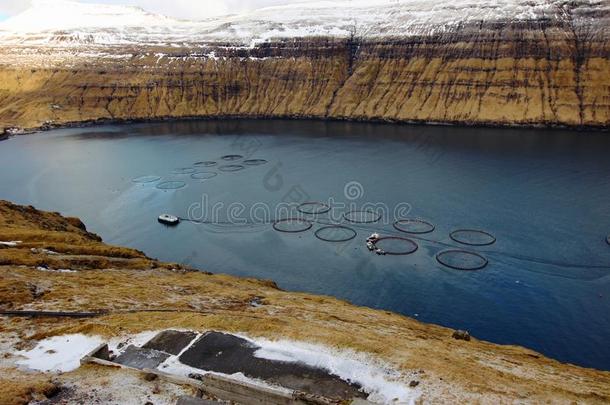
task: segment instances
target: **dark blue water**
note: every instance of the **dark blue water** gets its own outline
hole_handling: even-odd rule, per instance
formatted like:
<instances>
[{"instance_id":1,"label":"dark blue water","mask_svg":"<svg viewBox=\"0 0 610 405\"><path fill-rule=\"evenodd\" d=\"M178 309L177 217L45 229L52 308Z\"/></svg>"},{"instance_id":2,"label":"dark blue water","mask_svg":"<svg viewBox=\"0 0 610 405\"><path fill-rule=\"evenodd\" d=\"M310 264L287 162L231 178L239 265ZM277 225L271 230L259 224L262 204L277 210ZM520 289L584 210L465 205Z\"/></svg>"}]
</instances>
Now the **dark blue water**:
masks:
<instances>
[{"instance_id":1,"label":"dark blue water","mask_svg":"<svg viewBox=\"0 0 610 405\"><path fill-rule=\"evenodd\" d=\"M0 143L0 198L80 217L108 243L131 246L163 260L183 262L206 270L274 280L285 289L333 295L361 305L391 310L429 322L468 330L476 337L499 343L523 345L565 362L610 370L610 249L604 238L610 233L610 142L608 134L564 131L487 129L287 121L233 121L229 122L185 122L59 130L38 135L18 137ZM380 223L351 225L359 234L350 242L334 244L315 239L318 222L307 232L291 234L276 232L267 222L241 226L183 223L171 229L158 224L155 217L165 212L186 217L189 211L200 219L220 222L245 216L231 211L258 206L276 216L275 208L291 201L329 201L339 208L318 217L320 221L340 220L342 211L373 203L391 213ZM408 209L408 216L423 218L436 225L435 231L415 239L420 248L409 256L378 256L367 251L363 240L373 231L396 235L390 216L396 207ZM490 265L479 271L468 272L446 269L435 260L437 252L460 245L449 238L449 232L461 228L476 228L492 233L498 240L491 246L467 248L486 257ZM229 153L269 162L234 172L222 172L216 167L193 166L194 162L216 160ZM156 189L157 182L141 184L131 181L139 176L160 176L162 181L183 181L186 187L176 190ZM204 181L190 178L189 168L219 173ZM222 164L240 164L244 159Z\"/></svg>"}]
</instances>

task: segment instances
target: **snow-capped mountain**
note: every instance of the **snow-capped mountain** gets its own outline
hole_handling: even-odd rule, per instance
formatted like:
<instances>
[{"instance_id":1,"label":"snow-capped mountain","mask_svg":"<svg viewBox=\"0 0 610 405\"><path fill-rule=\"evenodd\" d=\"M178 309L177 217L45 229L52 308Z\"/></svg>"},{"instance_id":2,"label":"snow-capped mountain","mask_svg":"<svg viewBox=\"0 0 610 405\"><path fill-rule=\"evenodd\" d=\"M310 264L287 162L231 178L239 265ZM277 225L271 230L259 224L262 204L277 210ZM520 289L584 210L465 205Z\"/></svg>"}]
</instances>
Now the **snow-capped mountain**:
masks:
<instances>
[{"instance_id":1,"label":"snow-capped mountain","mask_svg":"<svg viewBox=\"0 0 610 405\"><path fill-rule=\"evenodd\" d=\"M454 29L459 26L471 23L497 21L538 21L562 18L564 0L537 1L527 0L459 0L444 2L425 0L347 0L311 2L265 8L241 15L231 15L199 21L179 20L147 12L140 8L111 5L88 4L65 0L36 0L31 8L0 24L0 44L15 44L49 46L61 46L86 44L115 45L135 44L180 45L220 41L243 45L250 45L278 38L312 37L317 36L344 37L355 35L362 37L402 37L434 34ZM610 14L610 3L593 0L580 1L579 13L584 17L592 12Z\"/></svg>"},{"instance_id":2,"label":"snow-capped mountain","mask_svg":"<svg viewBox=\"0 0 610 405\"><path fill-rule=\"evenodd\" d=\"M610 119L610 0L344 0L311 2L265 8L243 14L209 18L197 21L179 20L132 7L88 4L65 0L37 0L30 9L0 24L0 126L38 127L49 121L58 124L100 120L162 119L178 117L305 117L406 122L549 126L609 127Z\"/></svg>"}]
</instances>

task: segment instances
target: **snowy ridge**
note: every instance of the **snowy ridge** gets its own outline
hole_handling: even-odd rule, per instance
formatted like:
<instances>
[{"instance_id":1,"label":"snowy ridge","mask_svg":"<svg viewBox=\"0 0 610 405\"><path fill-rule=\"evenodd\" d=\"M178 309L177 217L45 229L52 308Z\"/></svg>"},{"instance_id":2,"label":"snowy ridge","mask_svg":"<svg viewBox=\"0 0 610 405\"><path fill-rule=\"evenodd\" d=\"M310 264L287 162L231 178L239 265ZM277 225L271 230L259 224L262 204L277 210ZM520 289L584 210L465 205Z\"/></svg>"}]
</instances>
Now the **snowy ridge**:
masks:
<instances>
[{"instance_id":1,"label":"snowy ridge","mask_svg":"<svg viewBox=\"0 0 610 405\"><path fill-rule=\"evenodd\" d=\"M147 12L139 8L113 5L85 4L67 0L36 0L31 8L0 24L0 45L32 45L54 47L89 44L106 45L123 45L134 44L181 46L222 41L237 45L251 46L277 38L290 38L320 36L346 37L352 35L365 37L427 35L445 31L461 24L472 22L504 20L536 20L560 15L559 0L540 2L528 0L457 0L449 2L441 2L426 0L356 0L322 1L264 8L243 15L231 15L197 21L179 20ZM580 0L585 8L610 8L592 0Z\"/></svg>"},{"instance_id":2,"label":"snowy ridge","mask_svg":"<svg viewBox=\"0 0 610 405\"><path fill-rule=\"evenodd\" d=\"M126 27L144 27L148 25L171 24L171 18L149 13L138 7L94 4L82 4L77 2L65 0L34 0L32 7L1 24L1 29L18 33L32 33L61 30L66 31L82 28L92 29L113 27L118 29Z\"/></svg>"}]
</instances>

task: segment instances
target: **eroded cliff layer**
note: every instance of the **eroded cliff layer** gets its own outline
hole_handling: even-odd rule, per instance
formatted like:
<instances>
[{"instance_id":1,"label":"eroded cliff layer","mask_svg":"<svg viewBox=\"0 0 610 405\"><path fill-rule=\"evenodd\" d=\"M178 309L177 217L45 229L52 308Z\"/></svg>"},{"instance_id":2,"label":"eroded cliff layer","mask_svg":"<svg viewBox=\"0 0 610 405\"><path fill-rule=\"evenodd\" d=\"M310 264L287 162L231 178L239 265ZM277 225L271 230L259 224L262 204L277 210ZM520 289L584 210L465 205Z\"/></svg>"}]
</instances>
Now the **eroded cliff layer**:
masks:
<instances>
[{"instance_id":1,"label":"eroded cliff layer","mask_svg":"<svg viewBox=\"0 0 610 405\"><path fill-rule=\"evenodd\" d=\"M99 45L94 38L90 46L71 44L72 38L60 33L53 37L53 47L41 47L22 43L0 48L0 124L7 126L37 127L48 121L60 124L101 119L157 119L171 117L299 117L476 124L608 127L610 120L610 37L605 22L609 21L610 8L597 7L581 9L577 1L556 6L556 14L528 20L471 21L420 35L368 36L355 30L347 37L276 38L250 47L219 41L168 46L155 44Z\"/></svg>"}]
</instances>

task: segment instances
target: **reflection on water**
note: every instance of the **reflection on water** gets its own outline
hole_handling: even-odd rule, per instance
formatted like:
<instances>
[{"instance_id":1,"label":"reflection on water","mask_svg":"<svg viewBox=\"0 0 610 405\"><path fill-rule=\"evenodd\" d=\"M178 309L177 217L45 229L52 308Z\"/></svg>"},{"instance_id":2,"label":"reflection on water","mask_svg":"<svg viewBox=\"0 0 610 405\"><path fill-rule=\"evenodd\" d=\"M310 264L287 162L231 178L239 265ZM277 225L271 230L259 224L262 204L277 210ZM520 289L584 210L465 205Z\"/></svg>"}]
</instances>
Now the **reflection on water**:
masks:
<instances>
[{"instance_id":1,"label":"reflection on water","mask_svg":"<svg viewBox=\"0 0 610 405\"><path fill-rule=\"evenodd\" d=\"M520 344L565 361L610 370L610 246L604 241L610 230L610 139L607 134L541 130L409 126L312 121L234 121L190 121L59 130L37 135L19 137L0 143L1 198L80 217L107 242L135 247L163 260L183 262L210 271L276 280L282 288L334 295L362 305L387 309L451 327L469 330L476 337L502 343ZM408 255L379 255L369 252L364 240L373 232L412 240L419 248ZM161 212L198 219L172 228L162 227L155 219ZM403 252L411 243L392 238L379 245ZM462 266L489 261L486 267L477 271L458 271L440 263ZM281 222L278 227L292 232L277 232L272 222L294 216L303 219ZM467 250L482 256L441 252ZM462 231L458 230L482 230L491 235Z\"/></svg>"}]
</instances>

